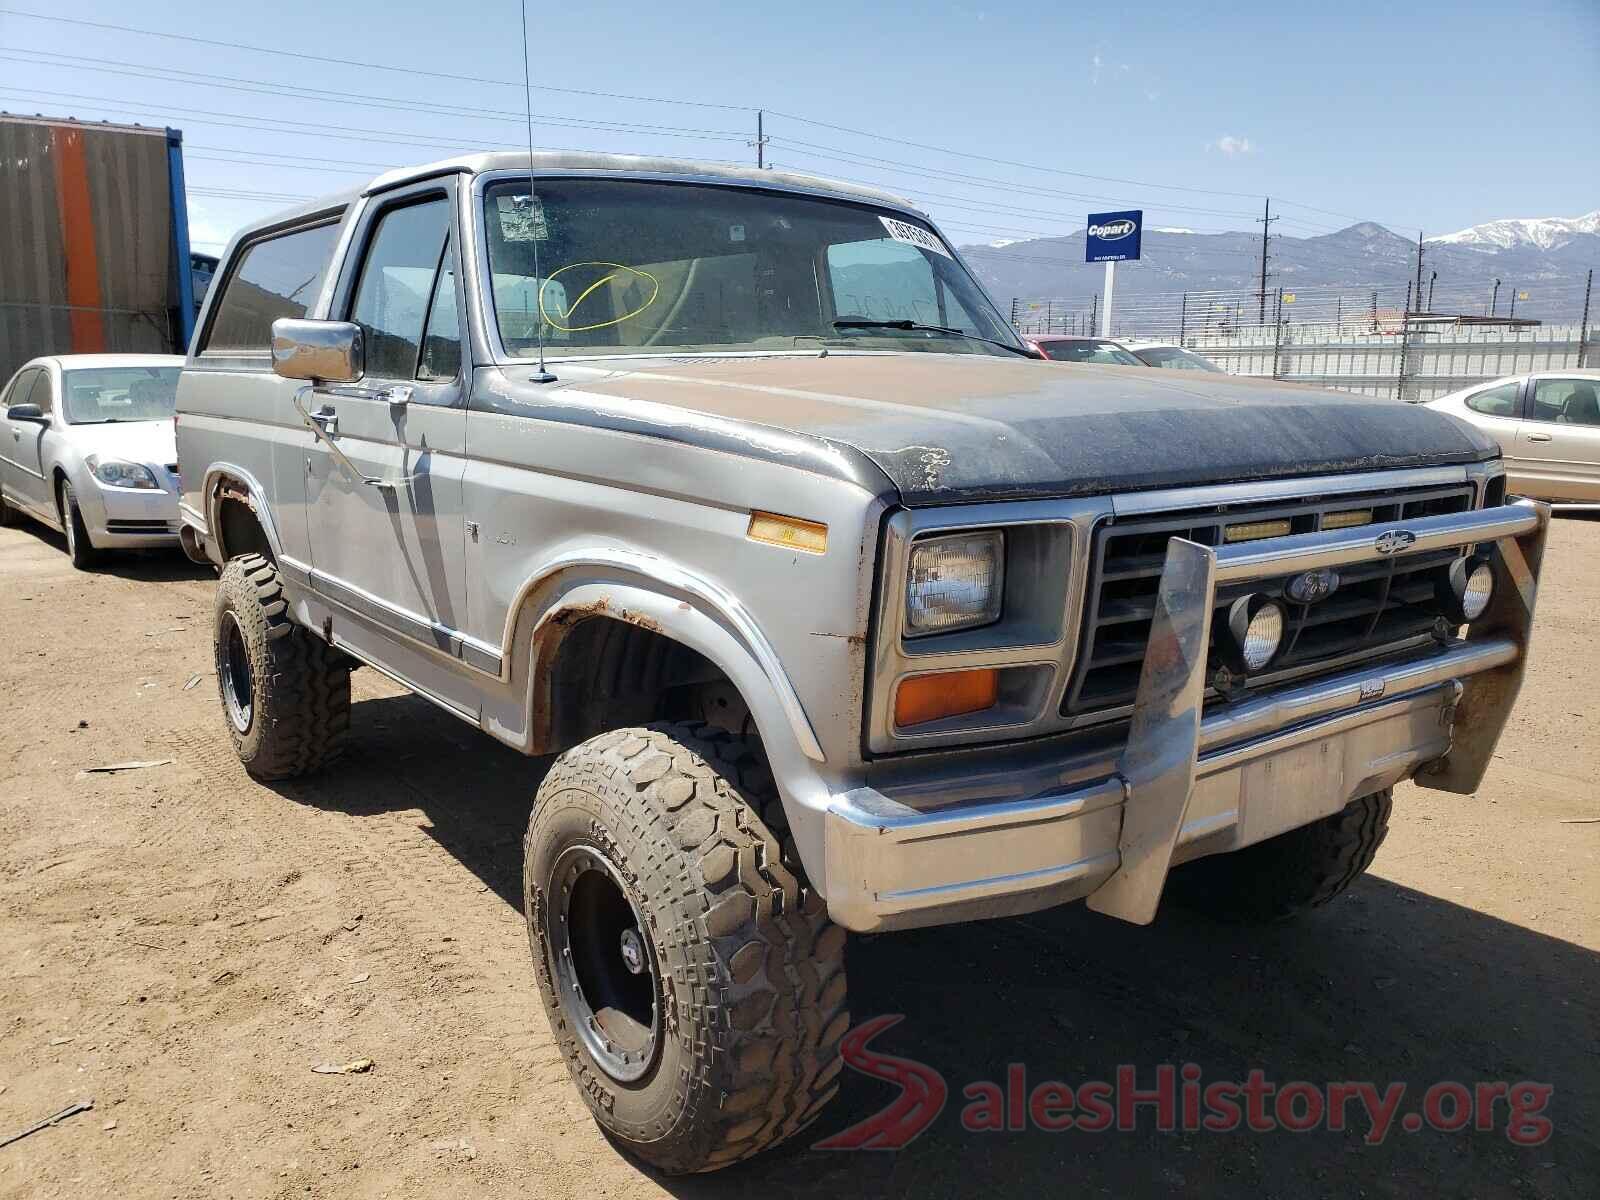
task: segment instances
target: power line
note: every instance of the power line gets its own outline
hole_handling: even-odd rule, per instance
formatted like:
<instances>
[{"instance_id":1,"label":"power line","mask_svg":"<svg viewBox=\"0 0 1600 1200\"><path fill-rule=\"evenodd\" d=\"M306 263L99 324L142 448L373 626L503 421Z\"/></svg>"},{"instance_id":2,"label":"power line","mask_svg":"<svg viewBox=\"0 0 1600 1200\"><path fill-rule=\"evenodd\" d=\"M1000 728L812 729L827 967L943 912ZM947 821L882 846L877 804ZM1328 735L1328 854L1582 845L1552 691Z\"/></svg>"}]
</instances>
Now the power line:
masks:
<instances>
[{"instance_id":1,"label":"power line","mask_svg":"<svg viewBox=\"0 0 1600 1200\"><path fill-rule=\"evenodd\" d=\"M812 157L851 162L856 165L892 167L913 174L921 174L947 180L982 184L1093 203L1137 203L1126 199L1081 194L945 170L930 170L922 165L867 155L835 147L774 136L768 136L773 144L788 146ZM1193 212L1207 215L1249 217L1249 213L1232 210L1219 210L1163 202L1159 207L1173 211Z\"/></svg>"},{"instance_id":2,"label":"power line","mask_svg":"<svg viewBox=\"0 0 1600 1200\"><path fill-rule=\"evenodd\" d=\"M22 53L0 53L0 60L31 63L40 52L62 60L47 65L167 82L179 82L248 93L323 101L396 111L410 111L431 115L522 124L522 115L511 111L431 103L421 104L394 97L275 84L270 81L243 79L231 80L227 77L172 68L143 68L140 64L108 59L93 60L27 49ZM575 127L701 138L707 140L746 141L747 135L735 131L658 125L632 122L592 121L542 113L540 119ZM0 47L0 51L16 51L16 47ZM101 62L118 64L114 66L94 65Z\"/></svg>"},{"instance_id":3,"label":"power line","mask_svg":"<svg viewBox=\"0 0 1600 1200\"><path fill-rule=\"evenodd\" d=\"M277 56L341 67L398 71L410 76L537 90L631 102L669 104L748 113L760 111L756 105L741 105L546 85L526 85L517 81L479 77L292 51L104 22L0 8L0 13L33 20L167 39L193 44ZM1072 171L907 140L793 114L766 110L770 113L800 123L948 155L1035 171L1154 189L1255 199L1254 194L1141 181ZM1357 221L1369 219L1280 198L1280 204ZM1249 215L1219 212L1215 215ZM1379 222L1392 227L1394 222Z\"/></svg>"},{"instance_id":4,"label":"power line","mask_svg":"<svg viewBox=\"0 0 1600 1200\"><path fill-rule=\"evenodd\" d=\"M411 77L421 76L470 83L477 83L629 101L673 104L730 111L753 112L753 106L738 105L542 85L529 85L522 82L425 70L410 66L399 66L365 60L350 60L135 27L95 21L0 8L0 14L124 33L130 33L209 46L285 57L343 67L397 71Z\"/></svg>"}]
</instances>

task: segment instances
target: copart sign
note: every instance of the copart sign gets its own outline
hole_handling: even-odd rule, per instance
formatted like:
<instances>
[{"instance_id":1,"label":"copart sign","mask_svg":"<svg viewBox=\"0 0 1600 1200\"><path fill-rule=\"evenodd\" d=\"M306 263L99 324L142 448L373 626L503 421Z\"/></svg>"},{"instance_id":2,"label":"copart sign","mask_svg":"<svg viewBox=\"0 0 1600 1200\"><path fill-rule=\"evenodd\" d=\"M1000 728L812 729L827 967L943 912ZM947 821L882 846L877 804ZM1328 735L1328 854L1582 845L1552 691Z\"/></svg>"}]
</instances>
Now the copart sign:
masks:
<instances>
[{"instance_id":1,"label":"copart sign","mask_svg":"<svg viewBox=\"0 0 1600 1200\"><path fill-rule=\"evenodd\" d=\"M1142 210L1089 214L1086 241L1086 263L1135 260L1140 258L1143 219Z\"/></svg>"}]
</instances>

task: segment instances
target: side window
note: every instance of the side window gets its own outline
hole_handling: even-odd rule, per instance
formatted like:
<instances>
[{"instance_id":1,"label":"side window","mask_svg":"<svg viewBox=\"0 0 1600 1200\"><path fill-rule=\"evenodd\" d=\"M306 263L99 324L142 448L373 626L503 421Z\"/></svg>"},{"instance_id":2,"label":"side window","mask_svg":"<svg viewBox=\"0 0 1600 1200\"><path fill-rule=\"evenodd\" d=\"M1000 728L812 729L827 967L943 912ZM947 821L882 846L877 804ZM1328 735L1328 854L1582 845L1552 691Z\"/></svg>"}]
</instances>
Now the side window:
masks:
<instances>
[{"instance_id":1,"label":"side window","mask_svg":"<svg viewBox=\"0 0 1600 1200\"><path fill-rule=\"evenodd\" d=\"M1600 401L1597 397L1596 381L1584 379L1540 379L1535 381L1530 417L1535 420L1588 427L1600 427Z\"/></svg>"},{"instance_id":2,"label":"side window","mask_svg":"<svg viewBox=\"0 0 1600 1200\"><path fill-rule=\"evenodd\" d=\"M425 329L423 344L417 375L420 379L441 381L452 380L459 375L461 363L461 337L456 295L455 274L450 244L447 239Z\"/></svg>"},{"instance_id":3,"label":"side window","mask_svg":"<svg viewBox=\"0 0 1600 1200\"><path fill-rule=\"evenodd\" d=\"M1517 402L1520 383L1515 382L1473 393L1466 398L1465 403L1469 409L1487 415L1503 417L1515 417L1517 413Z\"/></svg>"},{"instance_id":4,"label":"side window","mask_svg":"<svg viewBox=\"0 0 1600 1200\"><path fill-rule=\"evenodd\" d=\"M28 397L33 381L33 377L38 373L35 368L22 371L13 379L0 404L0 412L11 407L29 402Z\"/></svg>"},{"instance_id":5,"label":"side window","mask_svg":"<svg viewBox=\"0 0 1600 1200\"><path fill-rule=\"evenodd\" d=\"M337 221L276 236L249 245L241 252L220 296L200 353L261 354L270 350L272 321L279 318L303 318L317 298L338 237L339 227Z\"/></svg>"},{"instance_id":6,"label":"side window","mask_svg":"<svg viewBox=\"0 0 1600 1200\"><path fill-rule=\"evenodd\" d=\"M53 390L49 370L43 369L36 371L31 393L28 400L22 402L37 405L43 414L50 415L54 409L52 394Z\"/></svg>"},{"instance_id":7,"label":"side window","mask_svg":"<svg viewBox=\"0 0 1600 1200\"><path fill-rule=\"evenodd\" d=\"M363 327L367 375L379 378L411 379L418 375L425 325L448 229L449 203L442 197L388 210L381 215L370 240L348 319ZM459 333L455 338L459 354Z\"/></svg>"}]
</instances>

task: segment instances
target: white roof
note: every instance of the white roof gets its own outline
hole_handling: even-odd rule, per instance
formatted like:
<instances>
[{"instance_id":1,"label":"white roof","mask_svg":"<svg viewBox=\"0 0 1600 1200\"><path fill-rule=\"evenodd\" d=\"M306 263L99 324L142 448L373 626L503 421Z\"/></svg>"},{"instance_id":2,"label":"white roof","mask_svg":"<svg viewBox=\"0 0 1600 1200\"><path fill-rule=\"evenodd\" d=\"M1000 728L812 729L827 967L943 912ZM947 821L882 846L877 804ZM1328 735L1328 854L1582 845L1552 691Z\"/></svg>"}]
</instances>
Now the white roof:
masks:
<instances>
[{"instance_id":1,"label":"white roof","mask_svg":"<svg viewBox=\"0 0 1600 1200\"><path fill-rule=\"evenodd\" d=\"M274 225L299 216L321 213L346 205L360 195L370 195L431 177L452 174L479 174L492 171L527 170L554 172L614 172L721 180L782 189L821 193L922 213L920 207L904 197L888 191L813 175L712 162L642 156L571 152L536 152L530 157L525 151L464 154L427 164L397 169L378 176L364 188L319 197L247 225L248 230Z\"/></svg>"}]
</instances>

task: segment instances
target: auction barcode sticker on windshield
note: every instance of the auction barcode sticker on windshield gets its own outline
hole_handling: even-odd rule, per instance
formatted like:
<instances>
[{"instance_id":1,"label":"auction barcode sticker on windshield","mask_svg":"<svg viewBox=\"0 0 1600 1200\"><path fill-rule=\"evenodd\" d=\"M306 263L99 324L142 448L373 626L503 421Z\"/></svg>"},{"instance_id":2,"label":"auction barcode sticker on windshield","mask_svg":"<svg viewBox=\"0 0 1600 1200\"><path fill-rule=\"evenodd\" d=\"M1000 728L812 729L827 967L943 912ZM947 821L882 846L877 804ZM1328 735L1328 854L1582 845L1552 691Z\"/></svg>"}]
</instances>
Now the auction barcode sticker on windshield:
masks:
<instances>
[{"instance_id":1,"label":"auction barcode sticker on windshield","mask_svg":"<svg viewBox=\"0 0 1600 1200\"><path fill-rule=\"evenodd\" d=\"M920 226L880 215L880 219L890 238L950 258L954 258L938 237L930 231Z\"/></svg>"}]
</instances>

